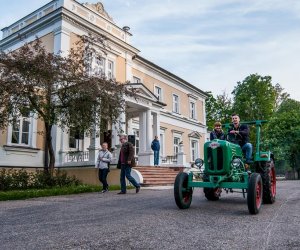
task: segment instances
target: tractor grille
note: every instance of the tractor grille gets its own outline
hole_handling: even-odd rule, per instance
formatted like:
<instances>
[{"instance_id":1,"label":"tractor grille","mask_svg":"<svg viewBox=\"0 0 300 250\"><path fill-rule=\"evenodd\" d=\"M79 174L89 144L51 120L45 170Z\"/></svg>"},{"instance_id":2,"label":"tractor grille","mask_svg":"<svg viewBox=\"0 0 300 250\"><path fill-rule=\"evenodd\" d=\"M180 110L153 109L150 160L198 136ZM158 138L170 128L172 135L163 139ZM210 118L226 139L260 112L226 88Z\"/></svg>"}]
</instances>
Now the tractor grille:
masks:
<instances>
[{"instance_id":1,"label":"tractor grille","mask_svg":"<svg viewBox=\"0 0 300 250\"><path fill-rule=\"evenodd\" d=\"M209 147L207 152L208 156L208 162L209 168L210 170L214 170L213 164L214 166L213 161L212 148Z\"/></svg>"},{"instance_id":2,"label":"tractor grille","mask_svg":"<svg viewBox=\"0 0 300 250\"><path fill-rule=\"evenodd\" d=\"M208 147L207 150L207 154L208 166L209 170L214 171L218 171L223 170L223 150L221 147L217 147L219 148L213 150L212 148Z\"/></svg>"},{"instance_id":3,"label":"tractor grille","mask_svg":"<svg viewBox=\"0 0 300 250\"><path fill-rule=\"evenodd\" d=\"M222 170L223 168L223 151L221 147L220 147L218 148L217 149L217 170Z\"/></svg>"}]
</instances>

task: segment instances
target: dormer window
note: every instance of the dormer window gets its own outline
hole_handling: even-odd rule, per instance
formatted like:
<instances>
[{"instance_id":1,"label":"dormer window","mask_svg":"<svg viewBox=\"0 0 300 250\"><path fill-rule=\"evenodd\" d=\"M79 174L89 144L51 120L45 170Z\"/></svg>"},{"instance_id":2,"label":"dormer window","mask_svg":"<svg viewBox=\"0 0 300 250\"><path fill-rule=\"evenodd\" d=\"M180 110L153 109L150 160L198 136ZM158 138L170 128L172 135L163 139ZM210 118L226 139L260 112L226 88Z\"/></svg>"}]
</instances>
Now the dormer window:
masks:
<instances>
[{"instance_id":1,"label":"dormer window","mask_svg":"<svg viewBox=\"0 0 300 250\"><path fill-rule=\"evenodd\" d=\"M141 83L141 79L137 77L133 76L133 83Z\"/></svg>"},{"instance_id":2,"label":"dormer window","mask_svg":"<svg viewBox=\"0 0 300 250\"><path fill-rule=\"evenodd\" d=\"M160 87L156 86L155 87L155 91L154 89L155 94L160 102L161 101L163 100L162 97L162 89Z\"/></svg>"}]
</instances>

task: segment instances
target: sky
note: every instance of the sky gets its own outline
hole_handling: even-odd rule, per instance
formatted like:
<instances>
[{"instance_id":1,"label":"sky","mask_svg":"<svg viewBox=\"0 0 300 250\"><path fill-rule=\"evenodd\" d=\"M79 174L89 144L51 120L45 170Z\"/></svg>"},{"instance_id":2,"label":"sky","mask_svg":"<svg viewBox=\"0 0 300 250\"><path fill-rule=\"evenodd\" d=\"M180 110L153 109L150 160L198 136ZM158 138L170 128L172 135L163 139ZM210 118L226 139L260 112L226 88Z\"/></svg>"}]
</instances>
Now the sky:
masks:
<instances>
[{"instance_id":1,"label":"sky","mask_svg":"<svg viewBox=\"0 0 300 250\"><path fill-rule=\"evenodd\" d=\"M119 27L129 26L132 34L131 44L141 51L139 55L194 85L204 91L211 91L215 97L225 92L230 95L237 83L244 80L248 75L256 73L263 76L271 76L273 85L279 83L285 92L289 93L291 98L300 101L300 1L294 0L194 0L102 0L105 9ZM47 3L51 0L0 0L0 28L2 29ZM77 2L85 2L96 3L98 0L86 0Z\"/></svg>"}]
</instances>

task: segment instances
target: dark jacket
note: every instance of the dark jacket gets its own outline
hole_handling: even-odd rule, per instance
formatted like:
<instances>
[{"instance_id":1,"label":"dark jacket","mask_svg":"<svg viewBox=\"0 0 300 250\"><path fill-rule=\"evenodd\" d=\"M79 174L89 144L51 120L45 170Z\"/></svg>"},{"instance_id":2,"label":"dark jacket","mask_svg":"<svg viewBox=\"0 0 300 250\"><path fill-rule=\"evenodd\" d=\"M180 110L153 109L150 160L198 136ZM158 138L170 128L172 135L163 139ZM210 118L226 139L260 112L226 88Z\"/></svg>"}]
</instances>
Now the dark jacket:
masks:
<instances>
[{"instance_id":1,"label":"dark jacket","mask_svg":"<svg viewBox=\"0 0 300 250\"><path fill-rule=\"evenodd\" d=\"M160 144L159 140L154 139L151 144L151 149L154 151L159 151L160 149Z\"/></svg>"},{"instance_id":2,"label":"dark jacket","mask_svg":"<svg viewBox=\"0 0 300 250\"><path fill-rule=\"evenodd\" d=\"M238 144L242 147L244 145L249 142L249 135L250 131L248 125L244 124L240 124L236 129L232 124L228 131L228 134L231 139L229 138L230 142L231 141L235 140L237 144ZM239 133L237 134L230 134L230 130L231 132L232 130L239 131ZM231 140L232 139L234 140Z\"/></svg>"},{"instance_id":3,"label":"dark jacket","mask_svg":"<svg viewBox=\"0 0 300 250\"><path fill-rule=\"evenodd\" d=\"M225 140L225 135L223 131L222 130L218 133L215 129L210 133L210 140L218 139L223 140Z\"/></svg>"},{"instance_id":4,"label":"dark jacket","mask_svg":"<svg viewBox=\"0 0 300 250\"><path fill-rule=\"evenodd\" d=\"M131 164L129 164L132 168L133 167L135 166L134 149L133 144L129 142L126 142L122 144L121 149L122 153L123 151L124 159L125 163L128 164L128 163L126 162L131 161ZM117 166L119 168L121 168L121 151L120 153L119 158Z\"/></svg>"}]
</instances>

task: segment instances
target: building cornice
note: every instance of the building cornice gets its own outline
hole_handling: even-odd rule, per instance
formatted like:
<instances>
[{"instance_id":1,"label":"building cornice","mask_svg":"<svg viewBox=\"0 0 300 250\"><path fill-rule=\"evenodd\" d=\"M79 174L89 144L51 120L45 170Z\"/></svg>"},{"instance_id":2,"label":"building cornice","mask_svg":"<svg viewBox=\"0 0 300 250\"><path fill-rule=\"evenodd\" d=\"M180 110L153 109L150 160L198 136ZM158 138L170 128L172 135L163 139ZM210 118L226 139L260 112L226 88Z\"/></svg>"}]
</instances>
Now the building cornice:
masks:
<instances>
[{"instance_id":1,"label":"building cornice","mask_svg":"<svg viewBox=\"0 0 300 250\"><path fill-rule=\"evenodd\" d=\"M133 56L133 60L135 60L140 63L146 66L151 69L159 72L166 77L173 80L174 81L178 84L182 85L195 92L203 98L206 99L208 96L208 94L183 79L168 71L142 57L138 55Z\"/></svg>"},{"instance_id":2,"label":"building cornice","mask_svg":"<svg viewBox=\"0 0 300 250\"><path fill-rule=\"evenodd\" d=\"M94 33L99 34L99 33L105 35L108 40L114 42L118 46L129 52L133 55L135 55L140 52L138 49L127 43L121 39L113 35L104 29L90 22L82 17L71 11L63 7L59 7L48 14L39 18L33 22L21 28L16 32L11 34L0 40L0 48L8 47L17 40L19 42L19 37L24 37L26 38L35 33L39 30L42 30L45 26L49 26L58 21L64 20L73 24L80 28L84 31L88 33L90 32ZM113 25L118 28L115 24L111 23L109 24ZM11 27L12 25L8 26Z\"/></svg>"},{"instance_id":3,"label":"building cornice","mask_svg":"<svg viewBox=\"0 0 300 250\"><path fill-rule=\"evenodd\" d=\"M206 129L208 127L206 126L199 121L191 120L185 117L180 115L176 115L171 112L165 110L161 110L161 115L163 115L170 118L175 119L179 121L185 122L185 123L196 126Z\"/></svg>"}]
</instances>

